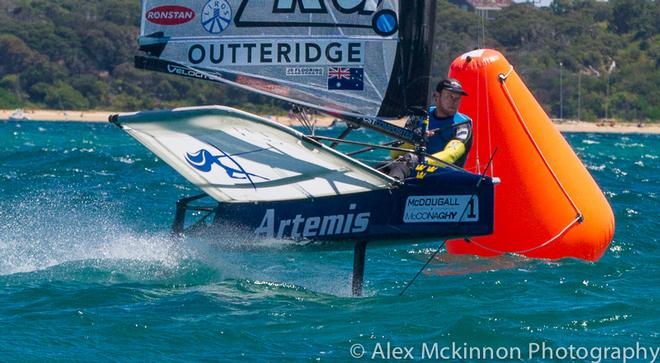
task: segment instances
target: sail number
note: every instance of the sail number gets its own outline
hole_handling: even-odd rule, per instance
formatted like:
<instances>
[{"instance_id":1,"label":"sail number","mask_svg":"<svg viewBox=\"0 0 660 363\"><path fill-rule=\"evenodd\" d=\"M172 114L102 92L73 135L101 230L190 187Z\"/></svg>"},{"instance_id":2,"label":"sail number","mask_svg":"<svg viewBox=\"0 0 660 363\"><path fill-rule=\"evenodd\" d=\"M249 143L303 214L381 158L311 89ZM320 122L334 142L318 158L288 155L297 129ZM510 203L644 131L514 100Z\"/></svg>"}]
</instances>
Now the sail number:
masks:
<instances>
[{"instance_id":1,"label":"sail number","mask_svg":"<svg viewBox=\"0 0 660 363\"><path fill-rule=\"evenodd\" d=\"M403 218L404 223L433 223L456 222L475 222L479 220L478 197L469 195L429 195L427 196L411 196L407 198Z\"/></svg>"}]
</instances>

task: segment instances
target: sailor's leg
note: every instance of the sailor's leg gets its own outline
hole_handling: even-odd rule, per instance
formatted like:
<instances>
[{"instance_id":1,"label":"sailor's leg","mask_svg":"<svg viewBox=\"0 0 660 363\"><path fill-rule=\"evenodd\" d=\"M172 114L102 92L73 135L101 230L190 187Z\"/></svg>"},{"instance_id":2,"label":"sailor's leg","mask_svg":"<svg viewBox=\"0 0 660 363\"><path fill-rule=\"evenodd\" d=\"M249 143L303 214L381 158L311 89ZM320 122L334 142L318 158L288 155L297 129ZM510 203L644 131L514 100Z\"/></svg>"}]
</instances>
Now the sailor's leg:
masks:
<instances>
[{"instance_id":1,"label":"sailor's leg","mask_svg":"<svg viewBox=\"0 0 660 363\"><path fill-rule=\"evenodd\" d=\"M410 175L419 162L417 156L413 154L406 154L391 162L387 169L383 172L394 178L399 180L403 180L410 176Z\"/></svg>"},{"instance_id":2,"label":"sailor's leg","mask_svg":"<svg viewBox=\"0 0 660 363\"><path fill-rule=\"evenodd\" d=\"M364 267L366 252L367 240L362 240L355 243L354 256L354 260L352 280L352 294L355 296L362 296L362 291L364 272Z\"/></svg>"},{"instance_id":3,"label":"sailor's leg","mask_svg":"<svg viewBox=\"0 0 660 363\"><path fill-rule=\"evenodd\" d=\"M398 180L404 180L410 173L410 168L405 164L407 163L395 161L390 167L388 171L387 172L388 175Z\"/></svg>"}]
</instances>

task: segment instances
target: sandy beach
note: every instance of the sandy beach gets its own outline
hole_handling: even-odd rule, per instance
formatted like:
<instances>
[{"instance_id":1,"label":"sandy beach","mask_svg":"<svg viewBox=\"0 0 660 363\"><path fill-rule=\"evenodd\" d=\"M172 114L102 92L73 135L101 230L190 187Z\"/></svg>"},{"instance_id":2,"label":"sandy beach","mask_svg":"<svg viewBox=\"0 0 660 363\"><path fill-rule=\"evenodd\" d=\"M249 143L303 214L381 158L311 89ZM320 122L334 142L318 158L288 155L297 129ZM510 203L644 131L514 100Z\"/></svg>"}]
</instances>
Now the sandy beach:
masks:
<instances>
[{"instance_id":1,"label":"sandy beach","mask_svg":"<svg viewBox=\"0 0 660 363\"><path fill-rule=\"evenodd\" d=\"M609 121L589 122L570 120L553 120L554 125L562 132L616 133L635 133L660 134L660 123L651 123L641 124ZM29 120L38 121L60 121L83 122L107 122L109 115L116 113L112 111L71 111L49 110L37 110L25 109L24 114ZM298 121L285 116L265 116L284 125L299 125ZM326 127L332 124L334 118L322 116L314 119L318 127ZM0 120L8 120L16 110L0 110ZM396 124L401 125L405 122L401 120L392 122Z\"/></svg>"},{"instance_id":2,"label":"sandy beach","mask_svg":"<svg viewBox=\"0 0 660 363\"><path fill-rule=\"evenodd\" d=\"M104 111L79 111L41 110L24 109L23 112L24 116L29 120L34 121L62 121L85 122L107 122L109 115L118 112ZM0 120L8 120L16 110L4 110L0 110Z\"/></svg>"}]
</instances>

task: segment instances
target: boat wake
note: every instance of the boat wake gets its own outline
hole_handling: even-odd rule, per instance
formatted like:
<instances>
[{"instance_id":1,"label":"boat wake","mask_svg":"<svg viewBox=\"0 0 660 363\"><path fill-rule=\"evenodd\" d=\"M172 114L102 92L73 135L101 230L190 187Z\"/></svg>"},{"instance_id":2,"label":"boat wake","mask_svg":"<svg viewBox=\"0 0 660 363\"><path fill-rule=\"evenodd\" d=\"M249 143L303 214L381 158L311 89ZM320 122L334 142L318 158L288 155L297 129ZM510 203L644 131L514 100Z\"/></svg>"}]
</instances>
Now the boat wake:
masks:
<instances>
[{"instance_id":1,"label":"boat wake","mask_svg":"<svg viewBox=\"0 0 660 363\"><path fill-rule=\"evenodd\" d=\"M85 205L72 205L63 198L53 197L38 197L1 207L3 223L0 227L0 275L30 272L76 261L95 260L118 260L157 263L165 267L176 268L180 261L190 257L189 252L178 245L164 233L137 233L107 212L116 206L96 202Z\"/></svg>"},{"instance_id":2,"label":"boat wake","mask_svg":"<svg viewBox=\"0 0 660 363\"><path fill-rule=\"evenodd\" d=\"M240 290L271 291L275 289L311 291L341 296L351 295L347 283L350 279L351 257L348 251L327 255L311 253L309 249L299 249L295 243L278 240L256 240L247 238L240 228L225 225L223 235L173 238L168 230L148 230L121 219L118 205L96 201L82 203L51 195L42 196L11 203L7 201L0 202L0 218L4 221L0 228L0 278L8 283L17 282L71 281L103 284L126 283L180 285L228 285ZM316 270L312 277L305 272ZM283 251L288 256L282 259Z\"/></svg>"}]
</instances>

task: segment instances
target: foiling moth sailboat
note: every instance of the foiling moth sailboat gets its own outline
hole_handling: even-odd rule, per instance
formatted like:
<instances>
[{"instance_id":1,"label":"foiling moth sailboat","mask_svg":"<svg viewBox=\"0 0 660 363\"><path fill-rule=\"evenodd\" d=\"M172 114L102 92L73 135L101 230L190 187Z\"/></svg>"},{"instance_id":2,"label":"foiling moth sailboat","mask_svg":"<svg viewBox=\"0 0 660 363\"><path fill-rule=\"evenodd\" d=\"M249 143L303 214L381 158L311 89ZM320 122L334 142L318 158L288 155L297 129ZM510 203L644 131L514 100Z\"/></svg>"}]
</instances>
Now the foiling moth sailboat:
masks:
<instances>
[{"instance_id":1,"label":"foiling moth sailboat","mask_svg":"<svg viewBox=\"0 0 660 363\"><path fill-rule=\"evenodd\" d=\"M458 238L447 242L448 252L489 256L512 252L530 257L555 259L571 257L594 261L604 254L614 232L614 218L608 202L584 166L502 54L492 50L475 50L459 56L452 64L449 75L460 80L470 95L462 102L461 111L475 118L474 143L466 164L469 171L449 165L437 167L422 163L408 180L398 181L353 157L358 153L376 148L398 149L390 143L369 145L358 151L344 154L335 149L353 131L361 127L416 146L407 151L426 159L424 129L416 132L384 121L391 118L424 117L430 90L430 73L436 6L435 0L238 0L180 1L143 0L139 42L142 53L134 59L138 68L229 85L290 102L296 109L323 112L346 122L347 128L335 138L317 136L309 126L307 134L246 112L222 106L195 107L115 115L109 118L205 193L179 200L173 230L184 234L187 211L204 211L208 214L191 226L236 224L258 237L290 239L300 241L330 241L335 247L355 243L353 292L361 292L366 244L390 241ZM310 126L303 111L296 113L304 125ZM214 200L214 205L196 205L203 198ZM503 177L494 199L497 176Z\"/></svg>"},{"instance_id":2,"label":"foiling moth sailboat","mask_svg":"<svg viewBox=\"0 0 660 363\"><path fill-rule=\"evenodd\" d=\"M140 48L146 54L135 57L136 67L182 76L227 84L288 101L300 108L320 111L347 121L347 128L327 146L320 138L236 109L220 106L196 107L115 115L110 119L205 193L178 201L174 232L183 233L186 211L203 209L214 215L212 224L236 223L260 237L333 242L340 246L355 242L354 293L361 290L366 241L418 240L422 238L442 239L492 234L493 227L494 183L491 177L475 174L453 166L439 167L421 165L411 179L399 181L333 148L353 130L362 127L419 146L413 151L424 157L424 136L384 121L385 118L423 117L429 91L435 1L304 0L300 1L246 0L177 1L143 0ZM191 202L210 197L217 203L212 206L194 206ZM371 144L370 148L391 147Z\"/></svg>"}]
</instances>

